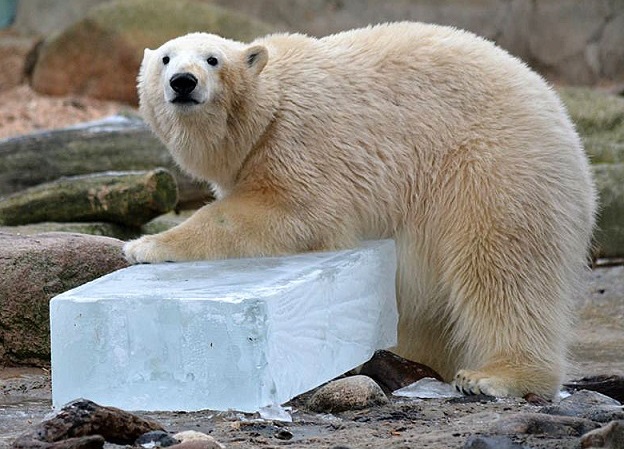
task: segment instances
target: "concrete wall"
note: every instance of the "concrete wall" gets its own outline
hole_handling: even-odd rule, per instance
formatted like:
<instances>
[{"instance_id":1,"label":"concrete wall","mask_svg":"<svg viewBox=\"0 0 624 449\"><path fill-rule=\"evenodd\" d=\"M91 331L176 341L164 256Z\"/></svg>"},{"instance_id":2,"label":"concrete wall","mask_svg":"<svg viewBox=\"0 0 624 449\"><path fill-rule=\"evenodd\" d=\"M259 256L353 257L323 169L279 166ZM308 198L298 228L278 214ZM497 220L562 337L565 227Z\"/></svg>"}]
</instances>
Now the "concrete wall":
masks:
<instances>
[{"instance_id":1,"label":"concrete wall","mask_svg":"<svg viewBox=\"0 0 624 449\"><path fill-rule=\"evenodd\" d=\"M282 30L299 31L319 36L347 29L385 21L414 20L452 25L470 30L495 41L553 80L574 84L594 84L604 81L624 82L624 0L342 0L212 0L217 4L240 11L277 25ZM88 9L107 0L19 0L15 27L22 31L44 35L62 28L85 14Z\"/></svg>"}]
</instances>

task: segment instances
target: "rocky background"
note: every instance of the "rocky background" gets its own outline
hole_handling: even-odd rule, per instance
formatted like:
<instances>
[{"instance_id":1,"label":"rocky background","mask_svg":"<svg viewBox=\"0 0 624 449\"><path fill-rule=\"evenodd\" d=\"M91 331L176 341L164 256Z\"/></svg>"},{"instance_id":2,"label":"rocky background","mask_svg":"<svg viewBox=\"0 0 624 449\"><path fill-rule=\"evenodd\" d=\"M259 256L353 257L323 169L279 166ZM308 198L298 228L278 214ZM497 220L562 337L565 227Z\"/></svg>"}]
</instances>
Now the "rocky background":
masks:
<instances>
[{"instance_id":1,"label":"rocky background","mask_svg":"<svg viewBox=\"0 0 624 449\"><path fill-rule=\"evenodd\" d=\"M579 293L579 335L572 351L579 368L573 376L606 374L615 376L583 384L618 398L624 367L624 271L620 265L624 256L624 2L616 0L293 0L19 0L13 25L0 31L0 178L0 447L40 447L50 442L30 441L28 435L40 435L46 424L14 440L32 421L41 419L49 406L49 376L25 367L47 367L49 363L48 300L57 294L127 265L120 252L122 240L170 228L212 197L209 187L191 180L177 169L167 152L136 114L136 76L144 47L154 48L172 37L192 31L208 31L243 41L275 31L298 31L319 36L354 27L391 20L416 20L460 26L493 40L521 58L553 82L565 102L590 155L601 199L601 210L595 239L594 264L587 291ZM439 399L426 405L398 400L358 378L324 394L332 400L323 403L323 393L293 403L303 411L290 431L278 420L252 421L258 417L192 415L186 420L173 416L155 416L174 430L187 430L191 425L219 436L230 448L288 444L292 447L316 447L344 442L349 447L409 447L415 441L427 441L434 447L581 447L620 447L609 442L624 439L621 409L608 398L575 395L568 408L546 409L526 401L493 402L484 397L468 405ZM431 426L442 426L434 437L423 437ZM583 438L593 428L608 434ZM588 415L591 404L608 409ZM322 441L316 437L327 430L334 435ZM458 424L440 417L458 415ZM604 390L604 382L615 384L615 390ZM577 421L544 416L574 416ZM29 416L33 396L39 403ZM83 444L99 446L100 440L89 440Z\"/></svg>"}]
</instances>

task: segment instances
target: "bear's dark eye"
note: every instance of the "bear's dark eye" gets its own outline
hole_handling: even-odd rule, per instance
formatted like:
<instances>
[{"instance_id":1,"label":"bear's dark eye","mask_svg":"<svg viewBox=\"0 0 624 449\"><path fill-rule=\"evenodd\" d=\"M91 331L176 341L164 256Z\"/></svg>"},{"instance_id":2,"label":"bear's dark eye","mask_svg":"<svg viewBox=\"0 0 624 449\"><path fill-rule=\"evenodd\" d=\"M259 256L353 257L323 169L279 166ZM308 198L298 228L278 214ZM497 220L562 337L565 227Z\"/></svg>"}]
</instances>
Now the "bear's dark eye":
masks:
<instances>
[{"instance_id":1,"label":"bear's dark eye","mask_svg":"<svg viewBox=\"0 0 624 449\"><path fill-rule=\"evenodd\" d=\"M207 58L207 63L212 66L216 66L218 63L218 62L217 58L211 56Z\"/></svg>"},{"instance_id":2,"label":"bear's dark eye","mask_svg":"<svg viewBox=\"0 0 624 449\"><path fill-rule=\"evenodd\" d=\"M166 65L170 62L170 58L167 56L166 56L162 58L162 61L164 65Z\"/></svg>"}]
</instances>

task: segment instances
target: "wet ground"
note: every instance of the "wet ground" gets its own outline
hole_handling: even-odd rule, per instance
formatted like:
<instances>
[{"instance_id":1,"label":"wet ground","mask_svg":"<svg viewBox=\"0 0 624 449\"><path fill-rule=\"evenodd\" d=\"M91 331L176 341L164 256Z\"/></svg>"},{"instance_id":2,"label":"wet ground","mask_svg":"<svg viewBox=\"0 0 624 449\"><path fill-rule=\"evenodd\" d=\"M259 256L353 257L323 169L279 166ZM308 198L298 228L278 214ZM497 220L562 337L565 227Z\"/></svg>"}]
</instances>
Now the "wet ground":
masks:
<instances>
[{"instance_id":1,"label":"wet ground","mask_svg":"<svg viewBox=\"0 0 624 449\"><path fill-rule=\"evenodd\" d=\"M461 448L469 436L478 433L487 434L491 423L502 416L520 412L537 412L540 407L522 400L510 399L494 401L456 402L443 399L431 400L416 400L393 398L390 405L354 412L346 412L336 415L322 415L304 412L303 399L293 403L293 423L282 423L259 420L253 415L244 415L233 412L151 413L146 415L160 421L169 431L196 430L211 434L229 448L266 448L287 446L291 448L328 448L341 445L353 448ZM579 303L575 342L570 349L574 365L570 379L599 374L624 374L624 266L596 268L590 275L586 291ZM39 369L0 368L0 449L8 448L18 435L43 419L51 411L49 373ZM578 448L578 436L545 437L538 435L515 435L511 440L537 448Z\"/></svg>"}]
</instances>

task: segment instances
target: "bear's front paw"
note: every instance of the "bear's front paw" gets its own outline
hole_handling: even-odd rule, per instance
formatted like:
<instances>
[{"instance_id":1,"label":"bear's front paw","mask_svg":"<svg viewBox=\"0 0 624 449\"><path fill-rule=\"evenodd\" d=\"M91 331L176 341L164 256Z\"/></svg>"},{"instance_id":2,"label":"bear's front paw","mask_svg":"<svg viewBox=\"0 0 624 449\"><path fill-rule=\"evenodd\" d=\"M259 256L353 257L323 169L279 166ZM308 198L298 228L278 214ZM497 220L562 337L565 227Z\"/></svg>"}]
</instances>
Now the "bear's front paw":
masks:
<instances>
[{"instance_id":1,"label":"bear's front paw","mask_svg":"<svg viewBox=\"0 0 624 449\"><path fill-rule=\"evenodd\" d=\"M163 244L159 241L157 236L145 236L138 239L127 242L123 247L123 251L126 258L131 264L144 263L157 263L175 260L165 244Z\"/></svg>"},{"instance_id":2,"label":"bear's front paw","mask_svg":"<svg viewBox=\"0 0 624 449\"><path fill-rule=\"evenodd\" d=\"M478 371L460 370L456 375L452 383L458 391L467 395L476 395L481 394L498 397L515 396L514 392L509 388L508 381L500 377L494 376L490 374Z\"/></svg>"}]
</instances>

